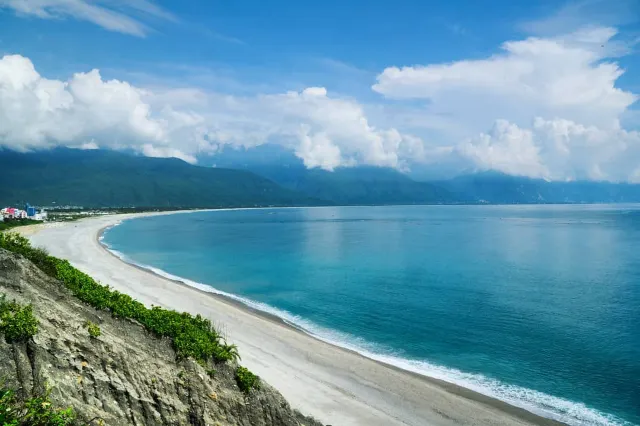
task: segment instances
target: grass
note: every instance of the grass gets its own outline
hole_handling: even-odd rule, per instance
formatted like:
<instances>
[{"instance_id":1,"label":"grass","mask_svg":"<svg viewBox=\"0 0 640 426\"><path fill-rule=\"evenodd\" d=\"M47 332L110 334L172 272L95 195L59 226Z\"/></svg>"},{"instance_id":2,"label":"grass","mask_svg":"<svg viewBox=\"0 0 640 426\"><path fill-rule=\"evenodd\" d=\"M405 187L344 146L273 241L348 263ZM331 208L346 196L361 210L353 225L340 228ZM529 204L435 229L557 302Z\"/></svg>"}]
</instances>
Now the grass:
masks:
<instances>
[{"instance_id":1,"label":"grass","mask_svg":"<svg viewBox=\"0 0 640 426\"><path fill-rule=\"evenodd\" d=\"M0 247L26 257L47 274L59 280L77 297L95 308L109 310L116 317L132 319L137 321L156 336L171 338L178 357L183 358L191 357L206 364L210 359L215 362L236 361L240 358L236 346L227 344L223 337L215 330L210 321L199 315L193 316L188 313L169 310L154 306L150 309L132 298L97 282L93 278L71 266L69 262L49 255L44 250L32 247L26 238L14 233L1 233L0 238Z\"/></svg>"},{"instance_id":2,"label":"grass","mask_svg":"<svg viewBox=\"0 0 640 426\"><path fill-rule=\"evenodd\" d=\"M0 333L4 334L7 343L14 343L25 342L37 333L39 323L33 314L32 305L22 305L14 301L6 302L6 295L0 295Z\"/></svg>"}]
</instances>

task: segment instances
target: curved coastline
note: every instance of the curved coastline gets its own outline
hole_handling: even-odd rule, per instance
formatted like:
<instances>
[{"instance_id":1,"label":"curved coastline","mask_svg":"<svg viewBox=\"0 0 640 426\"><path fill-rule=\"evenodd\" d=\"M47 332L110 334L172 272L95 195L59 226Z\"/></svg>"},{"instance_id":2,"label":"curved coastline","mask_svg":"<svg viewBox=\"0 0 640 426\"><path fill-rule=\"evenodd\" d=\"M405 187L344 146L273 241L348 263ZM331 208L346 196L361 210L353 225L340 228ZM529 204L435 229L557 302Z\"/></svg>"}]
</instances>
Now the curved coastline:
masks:
<instances>
[{"instance_id":1,"label":"curved coastline","mask_svg":"<svg viewBox=\"0 0 640 426\"><path fill-rule=\"evenodd\" d=\"M158 285L162 282L169 283L187 293L196 294L226 305L227 309L239 311L262 322L266 321L273 327L278 340L285 333L294 333L304 346L313 346L320 351L337 355L337 362L348 362L341 368L347 371L346 378L351 380L355 388L367 388L358 395L353 388L342 383L346 377L337 373L335 383L328 383L330 388L336 388L337 395L332 395L334 407L328 410L317 407L314 411L308 409L314 405L313 388L291 393L278 383L284 380L297 380L293 377L281 377L275 380L262 370L265 366L249 365L283 393L293 406L313 415L328 423L339 424L425 424L449 425L459 424L461 420L477 424L522 424L557 425L565 423L538 414L513 404L442 379L432 377L388 363L352 348L346 348L313 333L276 315L246 304L242 298L220 292L205 284L195 285L191 281L159 272L154 268L131 263L114 253L100 241L105 230L129 219L162 214L188 213L192 211L111 216L82 220L81 238L91 237L94 247L91 255L96 256L94 248L98 248L104 256L138 272L137 276L154 277ZM60 235L79 225L64 225L45 229L50 234L38 232L31 237L36 244L45 246L55 255L67 258L83 271L96 276L92 268L81 265L88 259L79 259L66 253L59 253L55 243ZM361 377L351 371L348 360L366 369L375 369L375 377ZM149 300L129 284L126 288L113 287L149 304ZM390 393L402 400L410 399L392 409L394 404L380 404L379 398L390 399ZM313 363L306 353L306 367L333 367L323 362ZM182 309L179 304L165 300L161 304L174 309ZM392 386L386 386L385 380L400 381ZM106 283L112 284L99 273L97 278ZM236 332L230 331L230 340L235 341ZM372 410L364 417L362 408ZM341 404L345 403L344 412L340 414ZM241 344L241 355L247 351ZM365 378L373 383L362 383ZM431 396L423 399L414 396ZM416 395L416 387L420 388Z\"/></svg>"},{"instance_id":2,"label":"curved coastline","mask_svg":"<svg viewBox=\"0 0 640 426\"><path fill-rule=\"evenodd\" d=\"M321 327L298 316L266 304L220 290L210 284L195 282L187 278L177 276L153 266L137 263L123 254L113 249L103 241L104 233L110 229L121 224L121 221L100 230L96 236L98 242L109 254L134 267L144 270L180 285L192 288L239 308L260 316L342 350L369 359L386 367L401 371L446 388L449 392L489 404L500 405L502 410L521 409L525 413L515 413L517 416L531 420L531 415L549 420L554 424L627 425L625 422L588 407L583 404L518 386L505 384L475 373L469 373L419 360L405 359L387 351L381 351L373 345L363 341L363 345L349 343L360 338ZM563 415L562 410L575 413L573 419ZM517 399L525 394L527 399Z\"/></svg>"}]
</instances>

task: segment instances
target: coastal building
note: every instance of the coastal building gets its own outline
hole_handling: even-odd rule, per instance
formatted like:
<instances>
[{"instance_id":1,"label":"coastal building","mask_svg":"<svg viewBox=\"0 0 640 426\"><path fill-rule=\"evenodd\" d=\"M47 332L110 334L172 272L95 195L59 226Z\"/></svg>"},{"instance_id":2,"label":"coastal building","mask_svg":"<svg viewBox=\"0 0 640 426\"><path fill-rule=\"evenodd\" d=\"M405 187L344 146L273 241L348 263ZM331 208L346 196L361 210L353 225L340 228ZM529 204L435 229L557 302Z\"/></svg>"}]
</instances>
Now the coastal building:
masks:
<instances>
[{"instance_id":1,"label":"coastal building","mask_svg":"<svg viewBox=\"0 0 640 426\"><path fill-rule=\"evenodd\" d=\"M32 218L36 216L36 208L31 206L27 203L24 210L27 212L27 216L28 218Z\"/></svg>"},{"instance_id":2,"label":"coastal building","mask_svg":"<svg viewBox=\"0 0 640 426\"><path fill-rule=\"evenodd\" d=\"M2 209L0 212L6 220L7 219L13 219L26 218L27 216L25 211L16 208L10 207L9 207Z\"/></svg>"},{"instance_id":3,"label":"coastal building","mask_svg":"<svg viewBox=\"0 0 640 426\"><path fill-rule=\"evenodd\" d=\"M44 221L47 217L47 213L42 209L39 213L36 208L31 206L27 204L24 210L12 207L6 207L0 210L0 217L2 221L14 219L24 219L28 218L30 219Z\"/></svg>"}]
</instances>

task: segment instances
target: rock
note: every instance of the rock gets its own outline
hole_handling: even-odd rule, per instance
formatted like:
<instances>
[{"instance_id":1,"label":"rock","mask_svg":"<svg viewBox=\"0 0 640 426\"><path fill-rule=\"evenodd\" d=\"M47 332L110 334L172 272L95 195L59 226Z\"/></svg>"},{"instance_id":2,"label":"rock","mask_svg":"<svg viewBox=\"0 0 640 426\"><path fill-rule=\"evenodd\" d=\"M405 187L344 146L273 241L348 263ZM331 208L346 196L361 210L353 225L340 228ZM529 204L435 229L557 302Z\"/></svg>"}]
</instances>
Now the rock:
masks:
<instances>
[{"instance_id":1,"label":"rock","mask_svg":"<svg viewBox=\"0 0 640 426\"><path fill-rule=\"evenodd\" d=\"M157 338L134 322L113 318L108 311L98 311L75 298L60 282L49 277L21 256L0 249L0 293L23 304L32 304L35 315L40 322L39 331L29 343L9 344L0 335L0 380L4 379L4 385L17 389L24 398L51 388L51 401L59 407L72 406L82 420L101 419L108 425L209 425L268 426L272 425L295 426L315 426L321 424L291 409L288 402L274 389L262 381L259 390L253 390L247 395L239 390L234 378L235 364L221 364L204 367L190 359L178 361L170 340ZM88 320L100 326L101 335L91 339L85 325ZM206 372L215 368L215 374L211 378Z\"/></svg>"}]
</instances>

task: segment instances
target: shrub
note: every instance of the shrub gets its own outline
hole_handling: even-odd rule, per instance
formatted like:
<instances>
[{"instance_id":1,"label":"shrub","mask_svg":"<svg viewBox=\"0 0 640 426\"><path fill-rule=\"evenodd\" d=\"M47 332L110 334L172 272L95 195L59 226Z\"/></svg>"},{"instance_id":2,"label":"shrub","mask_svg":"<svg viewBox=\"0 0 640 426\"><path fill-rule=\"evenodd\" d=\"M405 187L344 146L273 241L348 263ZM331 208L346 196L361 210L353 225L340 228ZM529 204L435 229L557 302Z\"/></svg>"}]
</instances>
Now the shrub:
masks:
<instances>
[{"instance_id":1,"label":"shrub","mask_svg":"<svg viewBox=\"0 0 640 426\"><path fill-rule=\"evenodd\" d=\"M239 387L242 392L247 393L252 389L259 389L260 386L259 377L250 372L247 368L238 366L235 372L235 379Z\"/></svg>"},{"instance_id":2,"label":"shrub","mask_svg":"<svg viewBox=\"0 0 640 426\"><path fill-rule=\"evenodd\" d=\"M237 361L241 359L236 345L232 344L230 345L225 342L216 347L214 356L218 359L226 361Z\"/></svg>"},{"instance_id":3,"label":"shrub","mask_svg":"<svg viewBox=\"0 0 640 426\"><path fill-rule=\"evenodd\" d=\"M7 343L22 342L27 340L37 333L39 321L33 316L32 305L28 305L24 306L14 301L10 302L5 301L7 296L3 295L0 299L0 332L4 334Z\"/></svg>"},{"instance_id":4,"label":"shrub","mask_svg":"<svg viewBox=\"0 0 640 426\"><path fill-rule=\"evenodd\" d=\"M86 321L85 326L87 329L89 334L92 338L96 338L100 336L101 332L100 327L96 324L90 321Z\"/></svg>"},{"instance_id":5,"label":"shrub","mask_svg":"<svg viewBox=\"0 0 640 426\"><path fill-rule=\"evenodd\" d=\"M31 261L44 272L49 275L54 276L55 274L54 258L48 255L48 253L43 248L32 248L28 239L16 233L10 232L12 233L0 233L0 247L22 255Z\"/></svg>"},{"instance_id":6,"label":"shrub","mask_svg":"<svg viewBox=\"0 0 640 426\"><path fill-rule=\"evenodd\" d=\"M14 233L2 233L0 237L0 247L19 254L30 260L44 272L60 281L79 299L97 309L109 309L115 317L134 319L142 324L145 328L159 337L167 337L171 338L178 357L192 357L198 361L205 363L210 360L217 362L234 361L240 358L236 345L228 345L214 328L209 320L199 315L193 316L186 312L181 313L154 306L150 309L127 295L111 289L107 286L99 284L94 279L73 267L68 261L58 259L47 254L44 250L32 247L26 238Z\"/></svg>"},{"instance_id":7,"label":"shrub","mask_svg":"<svg viewBox=\"0 0 640 426\"><path fill-rule=\"evenodd\" d=\"M15 391L5 388L0 388L0 424L11 426L68 426L76 424L76 416L72 408L62 409L54 408L49 398L49 392L23 401L17 397Z\"/></svg>"}]
</instances>

